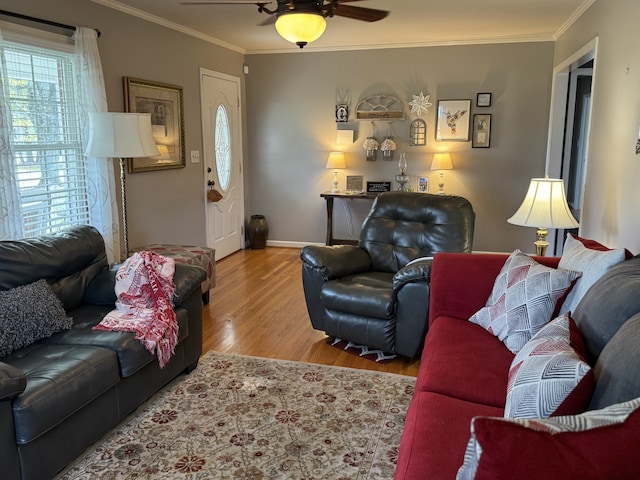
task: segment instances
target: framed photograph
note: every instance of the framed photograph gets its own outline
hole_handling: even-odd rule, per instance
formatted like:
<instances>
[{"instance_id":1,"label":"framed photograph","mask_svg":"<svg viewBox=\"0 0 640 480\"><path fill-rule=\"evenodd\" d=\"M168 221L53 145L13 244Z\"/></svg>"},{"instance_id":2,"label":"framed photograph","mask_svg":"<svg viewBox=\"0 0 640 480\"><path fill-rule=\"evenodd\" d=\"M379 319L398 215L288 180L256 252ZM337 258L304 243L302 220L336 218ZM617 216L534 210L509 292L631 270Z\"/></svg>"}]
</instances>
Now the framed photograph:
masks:
<instances>
[{"instance_id":1,"label":"framed photograph","mask_svg":"<svg viewBox=\"0 0 640 480\"><path fill-rule=\"evenodd\" d=\"M476 105L478 107L490 107L491 105L491 93L479 93L477 94Z\"/></svg>"},{"instance_id":2,"label":"framed photograph","mask_svg":"<svg viewBox=\"0 0 640 480\"><path fill-rule=\"evenodd\" d=\"M184 134L183 101L183 89L179 86L144 80L124 76L125 106L125 111L135 113L151 113L151 119L153 136L160 152L159 156L144 158L128 158L128 173L135 173L156 170L182 168L186 166Z\"/></svg>"},{"instance_id":3,"label":"framed photograph","mask_svg":"<svg viewBox=\"0 0 640 480\"><path fill-rule=\"evenodd\" d=\"M470 112L471 104L471 100L440 100L438 104L437 118L436 141L469 141Z\"/></svg>"},{"instance_id":4,"label":"framed photograph","mask_svg":"<svg viewBox=\"0 0 640 480\"><path fill-rule=\"evenodd\" d=\"M364 177L361 175L346 175L346 193L362 193L364 190Z\"/></svg>"},{"instance_id":5,"label":"framed photograph","mask_svg":"<svg viewBox=\"0 0 640 480\"><path fill-rule=\"evenodd\" d=\"M378 193L387 192L391 190L391 181L367 181L367 193Z\"/></svg>"},{"instance_id":6,"label":"framed photograph","mask_svg":"<svg viewBox=\"0 0 640 480\"><path fill-rule=\"evenodd\" d=\"M417 185L417 190L415 191L422 193L428 193L429 182L429 178L426 176L418 176Z\"/></svg>"},{"instance_id":7,"label":"framed photograph","mask_svg":"<svg viewBox=\"0 0 640 480\"><path fill-rule=\"evenodd\" d=\"M491 122L491 114L475 114L473 117L473 129L472 148L490 148Z\"/></svg>"}]
</instances>

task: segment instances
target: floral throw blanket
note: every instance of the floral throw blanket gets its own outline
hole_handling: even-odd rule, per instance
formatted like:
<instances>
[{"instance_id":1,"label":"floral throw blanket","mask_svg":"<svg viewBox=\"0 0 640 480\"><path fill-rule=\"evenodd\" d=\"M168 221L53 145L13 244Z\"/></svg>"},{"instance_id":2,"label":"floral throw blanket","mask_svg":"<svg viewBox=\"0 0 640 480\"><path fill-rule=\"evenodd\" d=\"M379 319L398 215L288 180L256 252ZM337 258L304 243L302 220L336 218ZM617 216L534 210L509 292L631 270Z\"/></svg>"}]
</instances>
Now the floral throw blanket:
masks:
<instances>
[{"instance_id":1,"label":"floral throw blanket","mask_svg":"<svg viewBox=\"0 0 640 480\"><path fill-rule=\"evenodd\" d=\"M94 329L99 330L112 330L133 332L146 349L156 354L161 368L166 365L174 352L178 337L178 327L172 301L175 289L173 282L175 263L173 259L147 251L141 251L128 258L117 271L116 277L115 292L117 296L116 309L108 313Z\"/></svg>"}]
</instances>

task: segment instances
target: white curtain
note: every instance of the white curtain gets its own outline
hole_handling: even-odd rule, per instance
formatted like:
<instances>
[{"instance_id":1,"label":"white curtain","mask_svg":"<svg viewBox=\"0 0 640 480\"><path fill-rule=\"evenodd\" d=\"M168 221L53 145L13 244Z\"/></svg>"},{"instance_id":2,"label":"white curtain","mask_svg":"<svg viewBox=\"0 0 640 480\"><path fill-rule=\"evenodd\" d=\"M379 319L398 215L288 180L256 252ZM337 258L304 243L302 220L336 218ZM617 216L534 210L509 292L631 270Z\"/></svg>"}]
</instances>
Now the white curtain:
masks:
<instances>
[{"instance_id":1,"label":"white curtain","mask_svg":"<svg viewBox=\"0 0 640 480\"><path fill-rule=\"evenodd\" d=\"M86 157L87 178L90 200L90 212L91 224L97 228L104 238L109 263L120 261L120 230L114 174L114 165L112 159ZM74 36L76 69L77 75L76 81L79 94L80 114L83 148L87 145L89 135L88 112L98 112L107 111L106 91L97 42L97 32L93 29L82 27L77 27Z\"/></svg>"},{"instance_id":2,"label":"white curtain","mask_svg":"<svg viewBox=\"0 0 640 480\"><path fill-rule=\"evenodd\" d=\"M0 29L0 240L23 238L22 217L19 193L15 179L15 167L11 151L10 139L11 117L11 112L7 101L8 87L6 63L3 45L2 31Z\"/></svg>"}]
</instances>

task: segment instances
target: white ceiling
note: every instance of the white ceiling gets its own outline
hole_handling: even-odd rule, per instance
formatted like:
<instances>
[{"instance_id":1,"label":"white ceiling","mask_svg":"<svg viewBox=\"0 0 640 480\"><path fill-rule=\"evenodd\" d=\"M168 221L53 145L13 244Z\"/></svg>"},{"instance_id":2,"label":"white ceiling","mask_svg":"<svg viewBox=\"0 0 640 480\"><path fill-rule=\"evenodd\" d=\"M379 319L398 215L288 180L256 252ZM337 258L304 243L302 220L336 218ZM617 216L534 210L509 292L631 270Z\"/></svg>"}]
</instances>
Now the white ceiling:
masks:
<instances>
[{"instance_id":1,"label":"white ceiling","mask_svg":"<svg viewBox=\"0 0 640 480\"><path fill-rule=\"evenodd\" d=\"M552 41L577 19L595 0L364 0L349 5L386 10L390 12L386 19L370 23L338 17L328 18L326 31L320 39L308 45L303 51L328 51L373 48L537 41ZM298 47L280 38L273 25L259 25L269 16L265 13L259 13L256 5L219 5L193 6L181 5L179 0L92 0L92 1L244 53L297 52ZM270 7L277 6L275 0Z\"/></svg>"}]
</instances>

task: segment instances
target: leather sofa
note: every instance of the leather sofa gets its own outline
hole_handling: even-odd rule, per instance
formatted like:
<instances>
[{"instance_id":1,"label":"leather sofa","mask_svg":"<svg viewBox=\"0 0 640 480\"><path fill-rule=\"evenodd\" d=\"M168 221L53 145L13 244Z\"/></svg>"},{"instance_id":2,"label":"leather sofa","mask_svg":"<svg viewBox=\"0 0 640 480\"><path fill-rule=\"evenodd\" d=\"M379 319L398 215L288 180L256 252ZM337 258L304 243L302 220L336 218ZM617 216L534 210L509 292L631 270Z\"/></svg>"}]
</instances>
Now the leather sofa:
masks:
<instances>
[{"instance_id":1,"label":"leather sofa","mask_svg":"<svg viewBox=\"0 0 640 480\"><path fill-rule=\"evenodd\" d=\"M47 479L53 476L175 377L196 367L202 351L202 303L200 286L206 275L202 268L176 263L174 279L175 289L174 308L179 325L179 342L169 363L161 370L155 356L148 352L131 333L112 331L98 331L91 329L113 308L116 297L114 291L116 266L109 269L102 236L95 228L87 226L77 226L53 235L21 240L0 242L0 291L8 291L44 279L61 302L67 315L73 319L73 326L21 348L0 359L0 462L3 479Z\"/></svg>"},{"instance_id":2,"label":"leather sofa","mask_svg":"<svg viewBox=\"0 0 640 480\"><path fill-rule=\"evenodd\" d=\"M384 192L376 198L361 228L358 245L341 245L333 246L311 245L302 248L301 257L303 263L302 278L306 303L313 328L324 331L327 335L389 353L412 357L419 354L427 326L431 257L438 252L472 252L475 216L471 203L466 199L458 196L403 192Z\"/></svg>"},{"instance_id":3,"label":"leather sofa","mask_svg":"<svg viewBox=\"0 0 640 480\"><path fill-rule=\"evenodd\" d=\"M515 357L496 336L467 319L484 306L507 256L500 254L475 254L467 255L442 253L435 256L431 275L430 326L427 334L414 394L408 410L399 451L395 480L454 479L466 457L465 452L474 426L474 435L479 435L478 424L483 425L484 442L480 458L488 454L501 460L492 466L484 465L484 474L473 478L505 479L554 478L640 478L640 462L636 454L628 451L640 444L639 415L635 414L624 423L604 429L552 435L503 420L510 367ZM587 290L572 314L586 349L586 359L593 368L595 387L586 408L590 413L640 397L640 255L613 266ZM534 257L539 263L556 268L560 258ZM582 418L578 412L563 418L570 422ZM553 448L551 455L547 447L552 442ZM531 426L540 420L532 417Z\"/></svg>"}]
</instances>

